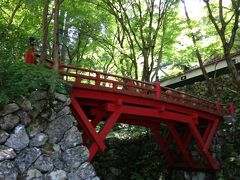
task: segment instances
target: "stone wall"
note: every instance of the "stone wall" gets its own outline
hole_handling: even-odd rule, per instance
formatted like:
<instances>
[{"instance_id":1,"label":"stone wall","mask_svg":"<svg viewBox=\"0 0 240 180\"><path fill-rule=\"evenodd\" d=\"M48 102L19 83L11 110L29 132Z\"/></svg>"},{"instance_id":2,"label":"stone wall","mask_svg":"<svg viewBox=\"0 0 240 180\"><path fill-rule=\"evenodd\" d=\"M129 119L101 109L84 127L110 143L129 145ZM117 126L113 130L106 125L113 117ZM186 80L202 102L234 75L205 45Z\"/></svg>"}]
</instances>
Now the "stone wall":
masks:
<instances>
[{"instance_id":1,"label":"stone wall","mask_svg":"<svg viewBox=\"0 0 240 180\"><path fill-rule=\"evenodd\" d=\"M226 116L220 121L220 125L217 132L214 137L211 147L211 151L214 155L216 160L221 163L221 168L216 174L216 179L240 179L240 174L239 170L240 166L240 145L239 141L240 135L240 119L238 115L233 116ZM198 96L209 99L213 101L219 101L223 103L228 103L233 102L235 107L236 114L240 114L240 92L232 82L231 78L227 75L223 75L215 79L215 86L217 87L218 97L217 99L208 94L206 83L204 82L197 82L191 85L179 88L178 89L189 93ZM190 174L189 179L193 178Z\"/></svg>"},{"instance_id":2,"label":"stone wall","mask_svg":"<svg viewBox=\"0 0 240 180\"><path fill-rule=\"evenodd\" d=\"M216 79L212 80L216 87L217 91L217 97L214 97L210 94L209 93L207 89L207 85L206 85L205 81L201 82L195 82L195 83L191 85L187 85L183 87L177 88L177 89L194 95L199 97L206 98L212 101L219 101L222 103L226 103L233 102L235 106L237 115L238 114L240 114L240 95L239 91L233 83L231 77L230 78L228 74L217 77Z\"/></svg>"},{"instance_id":3,"label":"stone wall","mask_svg":"<svg viewBox=\"0 0 240 180\"><path fill-rule=\"evenodd\" d=\"M106 141L107 149L102 153L97 154L94 163L97 173L101 178L106 180L125 179L139 180L140 179L156 179L168 180L172 179L185 180L226 180L230 179L235 180L240 179L240 140L240 119L238 116L234 117L228 116L221 120L220 126L213 140L210 150L214 157L221 165L221 169L216 172L200 172L177 170L168 170L163 157L164 156L160 155L159 147L151 135L145 135L138 137L133 136L127 139L108 138ZM236 88L231 82L229 75L224 75L217 78L215 81L219 95L218 100L224 103L234 102L238 115L240 112L240 94ZM196 82L195 84L183 87L178 89L188 93L215 101L217 99L208 94L205 82Z\"/></svg>"},{"instance_id":4,"label":"stone wall","mask_svg":"<svg viewBox=\"0 0 240 180\"><path fill-rule=\"evenodd\" d=\"M13 102L0 109L0 179L24 179L28 180L32 179L39 180L43 179L54 180L65 180L63 179L78 180L86 179L89 180L98 180L94 168L87 160L89 156L88 149L82 145L82 141L81 134L77 127L77 123L72 114L69 107L70 101L65 95L57 93L51 96L44 92L35 91L32 95L32 100L30 101L23 97L19 97Z\"/></svg>"}]
</instances>

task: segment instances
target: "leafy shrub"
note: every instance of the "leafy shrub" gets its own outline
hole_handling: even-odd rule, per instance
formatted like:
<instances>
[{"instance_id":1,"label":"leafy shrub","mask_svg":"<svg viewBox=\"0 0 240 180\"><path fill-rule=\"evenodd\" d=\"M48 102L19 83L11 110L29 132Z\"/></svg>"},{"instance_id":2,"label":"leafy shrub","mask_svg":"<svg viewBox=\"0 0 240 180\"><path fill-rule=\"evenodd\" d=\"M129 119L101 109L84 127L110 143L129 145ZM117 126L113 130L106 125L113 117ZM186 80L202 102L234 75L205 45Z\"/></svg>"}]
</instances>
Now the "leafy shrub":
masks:
<instances>
[{"instance_id":1,"label":"leafy shrub","mask_svg":"<svg viewBox=\"0 0 240 180\"><path fill-rule=\"evenodd\" d=\"M23 95L27 97L31 95L31 93L35 90L52 90L57 88L58 89L64 86L63 85L63 84L55 71L47 69L39 65L28 65L22 62L12 63L8 62L4 62L0 67L0 106L1 106L7 103L16 97L20 95Z\"/></svg>"}]
</instances>

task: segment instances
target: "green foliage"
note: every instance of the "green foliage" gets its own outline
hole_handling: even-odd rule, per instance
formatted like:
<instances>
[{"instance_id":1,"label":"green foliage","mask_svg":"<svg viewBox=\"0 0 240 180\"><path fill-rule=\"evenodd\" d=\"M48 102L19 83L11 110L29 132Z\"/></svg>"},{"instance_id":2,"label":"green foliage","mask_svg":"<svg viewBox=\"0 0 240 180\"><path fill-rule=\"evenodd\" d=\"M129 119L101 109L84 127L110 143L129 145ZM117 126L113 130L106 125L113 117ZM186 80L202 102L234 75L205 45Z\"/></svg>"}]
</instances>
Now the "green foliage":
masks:
<instances>
[{"instance_id":1,"label":"green foliage","mask_svg":"<svg viewBox=\"0 0 240 180\"><path fill-rule=\"evenodd\" d=\"M13 60L18 59L20 60L23 55L24 52L27 45L28 37L28 36L21 27L18 27L14 25L9 25L1 24L0 22L0 38L1 42L0 45L1 59L4 59L5 61L9 61Z\"/></svg>"},{"instance_id":2,"label":"green foliage","mask_svg":"<svg viewBox=\"0 0 240 180\"><path fill-rule=\"evenodd\" d=\"M14 63L6 62L1 64L0 69L0 105L2 105L10 101L19 95L30 96L33 91L36 90L50 90L54 88L59 89L63 88L63 82L62 84L60 80L58 80L58 76L56 72L47 69L41 66L35 65L29 65L22 63Z\"/></svg>"}]
</instances>

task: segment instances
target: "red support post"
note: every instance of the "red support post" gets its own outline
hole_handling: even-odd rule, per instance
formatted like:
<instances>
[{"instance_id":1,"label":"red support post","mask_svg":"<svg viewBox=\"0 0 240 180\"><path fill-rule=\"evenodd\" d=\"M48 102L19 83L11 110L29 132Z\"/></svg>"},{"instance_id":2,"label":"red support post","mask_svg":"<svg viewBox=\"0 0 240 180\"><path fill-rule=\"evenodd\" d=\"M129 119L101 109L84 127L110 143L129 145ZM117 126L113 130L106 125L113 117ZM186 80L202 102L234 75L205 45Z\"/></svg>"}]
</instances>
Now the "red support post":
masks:
<instances>
[{"instance_id":1,"label":"red support post","mask_svg":"<svg viewBox=\"0 0 240 180\"><path fill-rule=\"evenodd\" d=\"M97 124L102 120L103 114L102 113L98 113L98 115L94 118L95 119L91 121L92 126L95 128L96 128ZM89 136L84 132L82 136L83 142L86 143L86 141Z\"/></svg>"},{"instance_id":2,"label":"red support post","mask_svg":"<svg viewBox=\"0 0 240 180\"><path fill-rule=\"evenodd\" d=\"M161 133L159 133L157 128L151 128L152 133L158 143L159 143L161 152L164 154L166 159L169 164L169 165L174 166L175 163L176 165L176 162L173 157L170 153L169 148L169 144L165 143L160 134Z\"/></svg>"},{"instance_id":3,"label":"red support post","mask_svg":"<svg viewBox=\"0 0 240 180\"><path fill-rule=\"evenodd\" d=\"M96 77L95 84L96 86L100 86L100 74L98 73L96 73Z\"/></svg>"},{"instance_id":4,"label":"red support post","mask_svg":"<svg viewBox=\"0 0 240 180\"><path fill-rule=\"evenodd\" d=\"M87 129L89 130L91 137L94 141L95 142L96 142L100 150L101 148L102 152L106 147L102 140L97 133L95 129L89 121L89 120L79 104L78 104L77 100L73 97L71 97L72 104L74 108L75 108L78 115L81 119L77 119L77 120L82 122Z\"/></svg>"},{"instance_id":5,"label":"red support post","mask_svg":"<svg viewBox=\"0 0 240 180\"><path fill-rule=\"evenodd\" d=\"M160 82L155 82L154 85L155 83L156 96L158 100L161 96L161 91Z\"/></svg>"},{"instance_id":6,"label":"red support post","mask_svg":"<svg viewBox=\"0 0 240 180\"><path fill-rule=\"evenodd\" d=\"M215 107L218 113L219 112L220 113L222 109L221 108L221 104L219 102L215 102Z\"/></svg>"},{"instance_id":7,"label":"red support post","mask_svg":"<svg viewBox=\"0 0 240 180\"><path fill-rule=\"evenodd\" d=\"M183 157L185 160L188 166L190 166L190 167L194 165L192 160L191 157L190 157L186 147L187 147L187 144L184 144L180 136L175 128L173 124L169 123L167 123L168 129L169 127L170 132L175 140L179 148L182 153Z\"/></svg>"},{"instance_id":8,"label":"red support post","mask_svg":"<svg viewBox=\"0 0 240 180\"><path fill-rule=\"evenodd\" d=\"M189 127L195 139L198 144L199 149L202 154L206 159L208 163L208 164L212 169L217 170L220 168L219 164L215 161L213 159L208 150L207 145L206 147L201 136L198 130L195 125L190 123L191 124L188 124Z\"/></svg>"},{"instance_id":9,"label":"red support post","mask_svg":"<svg viewBox=\"0 0 240 180\"><path fill-rule=\"evenodd\" d=\"M235 113L235 109L233 101L232 103L231 101L229 109L230 115L234 115Z\"/></svg>"},{"instance_id":10,"label":"red support post","mask_svg":"<svg viewBox=\"0 0 240 180\"><path fill-rule=\"evenodd\" d=\"M119 109L112 113L112 115L108 118L103 127L100 131L99 134L100 139L103 141L104 141L107 135L116 123L121 114L121 108L119 108ZM95 140L91 145L89 149L90 153L89 161L91 161L94 157L98 150L97 146L97 142Z\"/></svg>"}]
</instances>

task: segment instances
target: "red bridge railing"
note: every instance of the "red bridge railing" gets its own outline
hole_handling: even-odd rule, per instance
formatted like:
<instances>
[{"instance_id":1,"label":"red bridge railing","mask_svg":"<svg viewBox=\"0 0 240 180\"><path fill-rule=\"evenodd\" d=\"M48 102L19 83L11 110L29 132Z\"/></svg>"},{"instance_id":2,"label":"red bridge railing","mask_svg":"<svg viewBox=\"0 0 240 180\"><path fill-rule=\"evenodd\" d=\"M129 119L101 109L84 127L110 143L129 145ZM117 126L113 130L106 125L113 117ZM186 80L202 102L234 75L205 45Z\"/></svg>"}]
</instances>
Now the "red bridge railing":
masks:
<instances>
[{"instance_id":1,"label":"red bridge railing","mask_svg":"<svg viewBox=\"0 0 240 180\"><path fill-rule=\"evenodd\" d=\"M160 86L160 83L153 83L145 82L117 75L96 71L68 65L61 64L59 67L59 74L62 75L64 80L72 84L76 87L82 87L105 90L134 96L140 96L144 98L149 98L164 101L164 102L177 104L200 110L222 115L230 114L234 114L234 108L233 104L221 104L218 102L212 102L205 99L201 98L179 91L169 88ZM51 61L48 62L51 63Z\"/></svg>"}]
</instances>

